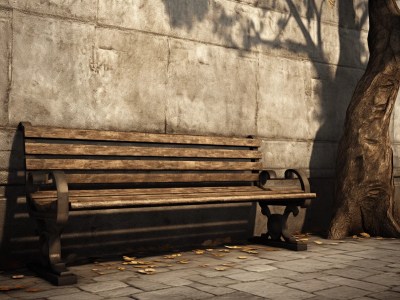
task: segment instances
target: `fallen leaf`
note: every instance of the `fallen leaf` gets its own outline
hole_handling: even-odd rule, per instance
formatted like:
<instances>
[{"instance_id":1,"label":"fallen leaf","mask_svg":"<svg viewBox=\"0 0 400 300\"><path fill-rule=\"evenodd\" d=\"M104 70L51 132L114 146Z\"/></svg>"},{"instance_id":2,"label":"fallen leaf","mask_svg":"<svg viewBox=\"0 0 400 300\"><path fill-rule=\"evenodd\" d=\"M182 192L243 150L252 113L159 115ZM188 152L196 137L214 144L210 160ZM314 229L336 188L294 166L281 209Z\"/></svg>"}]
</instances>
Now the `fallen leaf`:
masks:
<instances>
[{"instance_id":1,"label":"fallen leaf","mask_svg":"<svg viewBox=\"0 0 400 300\"><path fill-rule=\"evenodd\" d=\"M240 246L231 246L225 245L226 248L231 249L242 249L242 247Z\"/></svg>"},{"instance_id":2,"label":"fallen leaf","mask_svg":"<svg viewBox=\"0 0 400 300\"><path fill-rule=\"evenodd\" d=\"M123 260L127 262L134 261L136 258L135 257L123 256Z\"/></svg>"},{"instance_id":3,"label":"fallen leaf","mask_svg":"<svg viewBox=\"0 0 400 300\"><path fill-rule=\"evenodd\" d=\"M357 235L353 235L352 238L354 239L358 239L358 236Z\"/></svg>"},{"instance_id":4,"label":"fallen leaf","mask_svg":"<svg viewBox=\"0 0 400 300\"><path fill-rule=\"evenodd\" d=\"M189 260L181 260L176 263L183 264L188 264L189 262Z\"/></svg>"},{"instance_id":5,"label":"fallen leaf","mask_svg":"<svg viewBox=\"0 0 400 300\"><path fill-rule=\"evenodd\" d=\"M226 267L215 267L215 270L220 271L225 271L226 269Z\"/></svg>"},{"instance_id":6,"label":"fallen leaf","mask_svg":"<svg viewBox=\"0 0 400 300\"><path fill-rule=\"evenodd\" d=\"M25 277L24 275L20 274L18 275L14 275L13 274L12 279L21 279Z\"/></svg>"},{"instance_id":7,"label":"fallen leaf","mask_svg":"<svg viewBox=\"0 0 400 300\"><path fill-rule=\"evenodd\" d=\"M138 269L138 273L149 275L153 274L157 271L155 269L151 268L147 268L139 270Z\"/></svg>"},{"instance_id":8,"label":"fallen leaf","mask_svg":"<svg viewBox=\"0 0 400 300\"><path fill-rule=\"evenodd\" d=\"M363 232L359 234L365 238L370 238L370 235L368 233L364 232Z\"/></svg>"},{"instance_id":9,"label":"fallen leaf","mask_svg":"<svg viewBox=\"0 0 400 300\"><path fill-rule=\"evenodd\" d=\"M226 255L224 254L216 253L212 253L213 256L218 257L223 257Z\"/></svg>"},{"instance_id":10,"label":"fallen leaf","mask_svg":"<svg viewBox=\"0 0 400 300\"><path fill-rule=\"evenodd\" d=\"M194 252L196 255L200 255L204 254L205 251L203 250L194 250Z\"/></svg>"},{"instance_id":11,"label":"fallen leaf","mask_svg":"<svg viewBox=\"0 0 400 300\"><path fill-rule=\"evenodd\" d=\"M314 243L320 245L324 243L320 241L314 241Z\"/></svg>"},{"instance_id":12,"label":"fallen leaf","mask_svg":"<svg viewBox=\"0 0 400 300\"><path fill-rule=\"evenodd\" d=\"M123 271L125 270L125 267L117 267L118 270Z\"/></svg>"},{"instance_id":13,"label":"fallen leaf","mask_svg":"<svg viewBox=\"0 0 400 300\"><path fill-rule=\"evenodd\" d=\"M247 259L247 257L245 256L239 256L236 258L241 259Z\"/></svg>"},{"instance_id":14,"label":"fallen leaf","mask_svg":"<svg viewBox=\"0 0 400 300\"><path fill-rule=\"evenodd\" d=\"M376 239L381 240L383 240L385 238L378 236L377 235Z\"/></svg>"},{"instance_id":15,"label":"fallen leaf","mask_svg":"<svg viewBox=\"0 0 400 300\"><path fill-rule=\"evenodd\" d=\"M225 263L223 264L222 265L222 266L229 267L234 267L235 265L231 263Z\"/></svg>"},{"instance_id":16,"label":"fallen leaf","mask_svg":"<svg viewBox=\"0 0 400 300\"><path fill-rule=\"evenodd\" d=\"M254 250L243 250L241 251L249 254L258 254L258 252Z\"/></svg>"}]
</instances>

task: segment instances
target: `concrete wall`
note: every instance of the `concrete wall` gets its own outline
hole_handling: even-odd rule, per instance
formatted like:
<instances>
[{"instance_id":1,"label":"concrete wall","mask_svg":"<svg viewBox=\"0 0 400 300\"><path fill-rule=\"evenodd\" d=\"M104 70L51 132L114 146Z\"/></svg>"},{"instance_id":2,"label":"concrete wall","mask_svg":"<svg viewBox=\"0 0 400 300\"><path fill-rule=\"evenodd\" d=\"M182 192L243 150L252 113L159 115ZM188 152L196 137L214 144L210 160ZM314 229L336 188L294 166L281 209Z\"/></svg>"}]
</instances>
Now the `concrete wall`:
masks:
<instances>
[{"instance_id":1,"label":"concrete wall","mask_svg":"<svg viewBox=\"0 0 400 300\"><path fill-rule=\"evenodd\" d=\"M333 193L334 164L337 141L341 132L346 108L356 84L363 72L368 56L366 40L368 27L367 0L340 0L334 9L321 0L313 7L312 1L268 0L151 0L124 1L110 0L65 1L55 0L0 0L0 180L2 196L0 200L0 232L3 248L13 252L21 250L21 242L28 251L34 241L32 223L27 219L24 205L20 138L15 128L20 121L28 121L35 125L46 125L67 127L238 136L257 135L263 139L264 165L280 172L289 167L305 168L320 199L292 225L298 229L319 231L326 229ZM192 211L196 217L194 228L210 225L213 230L192 231L186 236L177 237L177 244L221 242L243 238L251 229L247 219L255 210L247 206ZM116 227L152 227L151 232L160 232L158 228L166 230L164 235L150 234L157 243L164 243L189 221L175 213L158 214L155 223L122 220L106 215L101 217L93 215L88 222L73 222L67 230L66 240L77 241L73 231L83 225L89 236L103 236L114 230L121 239L126 239L126 232ZM400 132L394 131L400 121L400 105L396 105L393 130L397 163L400 151ZM147 244L148 240L135 231L129 245ZM231 209L233 217L220 217ZM147 220L150 214L143 212L141 220ZM257 232L263 225L262 221L257 221Z\"/></svg>"}]
</instances>

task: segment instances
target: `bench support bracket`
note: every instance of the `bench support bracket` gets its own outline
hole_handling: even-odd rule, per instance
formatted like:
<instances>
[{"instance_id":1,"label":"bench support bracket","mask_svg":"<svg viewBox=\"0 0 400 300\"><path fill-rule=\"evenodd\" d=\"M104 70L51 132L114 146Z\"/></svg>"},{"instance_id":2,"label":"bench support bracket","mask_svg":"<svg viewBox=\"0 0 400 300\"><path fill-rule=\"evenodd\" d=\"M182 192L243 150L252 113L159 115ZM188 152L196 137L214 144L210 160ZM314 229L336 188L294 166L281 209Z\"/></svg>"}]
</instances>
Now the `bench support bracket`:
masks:
<instances>
[{"instance_id":1,"label":"bench support bracket","mask_svg":"<svg viewBox=\"0 0 400 300\"><path fill-rule=\"evenodd\" d=\"M29 207L29 214L36 220L39 238L40 254L40 261L28 265L35 273L56 285L69 285L77 282L77 277L67 269L65 263L61 258L61 234L67 222L69 210L68 188L64 173L62 172L51 172L47 180L55 185L57 189L57 201L56 206L49 211L44 212L38 211L31 205ZM35 190L35 185L34 178L30 177L28 180L29 191ZM28 199L30 198L28 194Z\"/></svg>"},{"instance_id":2,"label":"bench support bracket","mask_svg":"<svg viewBox=\"0 0 400 300\"><path fill-rule=\"evenodd\" d=\"M263 215L267 216L268 220L267 225L267 233L261 235L261 236L252 238L251 241L252 242L269 246L275 247L279 247L297 251L302 251L307 250L307 244L298 241L289 233L287 225L287 219L292 212L294 216L298 216L299 210L297 206L291 205L286 206L285 210L283 214L271 214L268 204L259 201L260 208Z\"/></svg>"}]
</instances>

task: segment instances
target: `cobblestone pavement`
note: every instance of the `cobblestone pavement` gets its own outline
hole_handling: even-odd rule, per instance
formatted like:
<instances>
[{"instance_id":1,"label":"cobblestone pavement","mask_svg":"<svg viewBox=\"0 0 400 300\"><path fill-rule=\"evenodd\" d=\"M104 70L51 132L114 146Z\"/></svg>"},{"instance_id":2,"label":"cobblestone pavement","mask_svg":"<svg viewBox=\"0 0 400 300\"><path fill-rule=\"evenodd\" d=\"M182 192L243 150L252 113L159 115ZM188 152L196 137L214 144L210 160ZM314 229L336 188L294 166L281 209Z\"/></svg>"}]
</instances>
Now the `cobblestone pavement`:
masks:
<instances>
[{"instance_id":1,"label":"cobblestone pavement","mask_svg":"<svg viewBox=\"0 0 400 300\"><path fill-rule=\"evenodd\" d=\"M123 265L123 259L100 262L70 267L72 271L78 275L78 285L55 287L25 270L18 270L0 273L0 290L15 288L16 289L0 292L0 299L47 299L51 300L96 299L215 299L243 299L247 300L260 299L356 299L360 300L375 299L400 299L400 240L373 238L348 239L341 241L324 240L316 237L309 237L309 251L296 252L285 250L279 250L256 245L235 246L230 248L222 246L217 248L188 251L150 257L132 258L124 257L127 261ZM16 275L25 275L19 279L11 279Z\"/></svg>"}]
</instances>

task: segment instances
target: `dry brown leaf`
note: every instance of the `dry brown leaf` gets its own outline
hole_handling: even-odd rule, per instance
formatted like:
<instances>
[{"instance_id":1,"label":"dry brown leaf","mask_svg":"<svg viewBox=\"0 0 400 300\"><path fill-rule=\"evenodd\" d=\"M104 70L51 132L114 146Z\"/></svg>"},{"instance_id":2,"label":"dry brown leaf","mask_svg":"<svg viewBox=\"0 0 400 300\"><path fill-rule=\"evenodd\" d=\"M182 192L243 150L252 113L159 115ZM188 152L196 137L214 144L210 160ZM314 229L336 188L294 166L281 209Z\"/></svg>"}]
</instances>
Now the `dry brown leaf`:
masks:
<instances>
[{"instance_id":1,"label":"dry brown leaf","mask_svg":"<svg viewBox=\"0 0 400 300\"><path fill-rule=\"evenodd\" d=\"M226 263L222 264L222 266L229 267L234 267L235 265L236 264L229 263Z\"/></svg>"},{"instance_id":2,"label":"dry brown leaf","mask_svg":"<svg viewBox=\"0 0 400 300\"><path fill-rule=\"evenodd\" d=\"M188 264L189 262L189 260L181 260L176 263L183 264Z\"/></svg>"},{"instance_id":3,"label":"dry brown leaf","mask_svg":"<svg viewBox=\"0 0 400 300\"><path fill-rule=\"evenodd\" d=\"M225 245L226 248L231 249L241 249L244 247L240 246L234 246L236 245L231 246Z\"/></svg>"},{"instance_id":4,"label":"dry brown leaf","mask_svg":"<svg viewBox=\"0 0 400 300\"><path fill-rule=\"evenodd\" d=\"M247 259L247 257L245 256L239 256L236 258L241 259Z\"/></svg>"},{"instance_id":5,"label":"dry brown leaf","mask_svg":"<svg viewBox=\"0 0 400 300\"><path fill-rule=\"evenodd\" d=\"M194 253L197 255L201 255L205 253L205 251L203 250L194 250Z\"/></svg>"},{"instance_id":6,"label":"dry brown leaf","mask_svg":"<svg viewBox=\"0 0 400 300\"><path fill-rule=\"evenodd\" d=\"M24 275L20 274L16 275L14 275L13 274L12 279L21 279L25 277Z\"/></svg>"},{"instance_id":7,"label":"dry brown leaf","mask_svg":"<svg viewBox=\"0 0 400 300\"><path fill-rule=\"evenodd\" d=\"M218 257L223 257L226 255L224 254L216 253L212 253L213 256Z\"/></svg>"},{"instance_id":8,"label":"dry brown leaf","mask_svg":"<svg viewBox=\"0 0 400 300\"><path fill-rule=\"evenodd\" d=\"M134 261L136 258L135 257L123 256L123 260L127 262Z\"/></svg>"},{"instance_id":9,"label":"dry brown leaf","mask_svg":"<svg viewBox=\"0 0 400 300\"><path fill-rule=\"evenodd\" d=\"M314 241L314 243L320 245L324 243L320 241Z\"/></svg>"},{"instance_id":10,"label":"dry brown leaf","mask_svg":"<svg viewBox=\"0 0 400 300\"><path fill-rule=\"evenodd\" d=\"M139 270L136 272L143 274L150 275L155 273L156 271L155 269L151 268L146 268L144 269Z\"/></svg>"},{"instance_id":11,"label":"dry brown leaf","mask_svg":"<svg viewBox=\"0 0 400 300\"><path fill-rule=\"evenodd\" d=\"M365 238L370 238L370 235L368 233L364 232L360 233L361 236Z\"/></svg>"},{"instance_id":12,"label":"dry brown leaf","mask_svg":"<svg viewBox=\"0 0 400 300\"><path fill-rule=\"evenodd\" d=\"M353 235L352 238L354 239L358 239L358 236L357 235Z\"/></svg>"},{"instance_id":13,"label":"dry brown leaf","mask_svg":"<svg viewBox=\"0 0 400 300\"><path fill-rule=\"evenodd\" d=\"M254 250L243 250L241 251L249 254L258 254L258 252Z\"/></svg>"},{"instance_id":14,"label":"dry brown leaf","mask_svg":"<svg viewBox=\"0 0 400 300\"><path fill-rule=\"evenodd\" d=\"M220 271L224 271L228 268L224 267L215 267L215 270Z\"/></svg>"},{"instance_id":15,"label":"dry brown leaf","mask_svg":"<svg viewBox=\"0 0 400 300\"><path fill-rule=\"evenodd\" d=\"M120 271L125 271L125 267L118 267L116 268Z\"/></svg>"}]
</instances>

